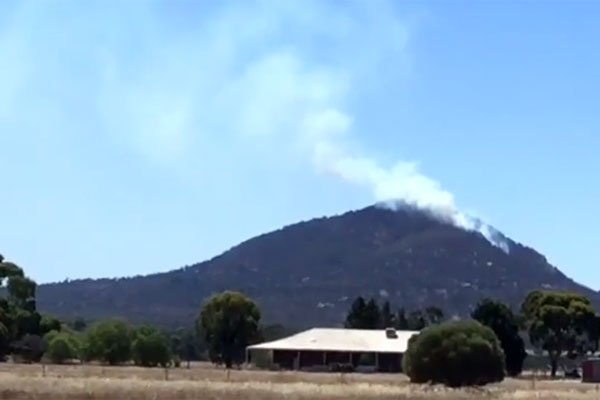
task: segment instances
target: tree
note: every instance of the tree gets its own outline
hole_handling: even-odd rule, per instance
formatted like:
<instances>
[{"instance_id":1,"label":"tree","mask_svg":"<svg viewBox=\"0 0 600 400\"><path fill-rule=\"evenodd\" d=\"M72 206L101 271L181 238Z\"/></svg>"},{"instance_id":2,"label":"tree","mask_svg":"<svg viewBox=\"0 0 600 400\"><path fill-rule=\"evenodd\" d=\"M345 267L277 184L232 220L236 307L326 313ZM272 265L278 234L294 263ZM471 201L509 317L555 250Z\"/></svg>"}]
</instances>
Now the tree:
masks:
<instances>
[{"instance_id":1,"label":"tree","mask_svg":"<svg viewBox=\"0 0 600 400\"><path fill-rule=\"evenodd\" d=\"M32 344L36 340L35 337L40 335L40 326L41 316L36 310L36 303L35 299L36 289L36 283L30 279L26 277L22 269L14 263L6 261L3 257L0 260L0 288L4 289L5 296L0 298L0 323L5 327L8 334L8 340L12 349L21 350L28 352L25 348L31 348L24 343ZM23 341L26 335L32 336Z\"/></svg>"},{"instance_id":2,"label":"tree","mask_svg":"<svg viewBox=\"0 0 600 400\"><path fill-rule=\"evenodd\" d=\"M43 356L44 350L44 344L43 340L40 336L31 334L26 334L20 339L12 343L11 346L12 353L17 356L17 358L24 362L28 363L32 363L39 362Z\"/></svg>"},{"instance_id":3,"label":"tree","mask_svg":"<svg viewBox=\"0 0 600 400\"><path fill-rule=\"evenodd\" d=\"M346 318L345 327L351 329L358 329L366 324L364 322L366 310L366 303L363 297L359 296L354 300L348 313Z\"/></svg>"},{"instance_id":4,"label":"tree","mask_svg":"<svg viewBox=\"0 0 600 400\"><path fill-rule=\"evenodd\" d=\"M497 337L491 329L482 325L475 321L456 321L431 326L410 339L408 349L404 357L404 369L413 383L439 383L452 387L479 385L501 381L504 377L504 356Z\"/></svg>"},{"instance_id":5,"label":"tree","mask_svg":"<svg viewBox=\"0 0 600 400\"><path fill-rule=\"evenodd\" d=\"M84 338L83 348L85 356L88 360L98 360L113 365L121 364L131 359L131 351L133 331L129 324L125 320L119 319L112 319L98 322L90 327L87 331Z\"/></svg>"},{"instance_id":6,"label":"tree","mask_svg":"<svg viewBox=\"0 0 600 400\"><path fill-rule=\"evenodd\" d=\"M371 298L366 304L364 320L365 326L361 329L379 329L381 325L381 315L379 307L375 299Z\"/></svg>"},{"instance_id":7,"label":"tree","mask_svg":"<svg viewBox=\"0 0 600 400\"><path fill-rule=\"evenodd\" d=\"M183 328L179 328L171 337L171 351L181 360L186 361L188 370L190 367L191 361L201 359L202 347L201 339L193 329Z\"/></svg>"},{"instance_id":8,"label":"tree","mask_svg":"<svg viewBox=\"0 0 600 400\"><path fill-rule=\"evenodd\" d=\"M346 328L355 329L379 329L381 326L381 315L379 307L376 301L372 297L367 303L363 297L359 296L353 303L347 315L345 324Z\"/></svg>"},{"instance_id":9,"label":"tree","mask_svg":"<svg viewBox=\"0 0 600 400\"><path fill-rule=\"evenodd\" d=\"M381 309L381 323L380 327L384 329L397 326L396 325L396 316L392 313L391 308L389 301L386 301L383 305Z\"/></svg>"},{"instance_id":10,"label":"tree","mask_svg":"<svg viewBox=\"0 0 600 400\"><path fill-rule=\"evenodd\" d=\"M235 364L241 364L245 358L245 348L257 340L259 333L259 326L261 315L258 307L255 302L238 292L228 291L215 295L206 302L201 310L198 322L204 334L208 346L210 360L216 363L224 363L227 368L231 368Z\"/></svg>"},{"instance_id":11,"label":"tree","mask_svg":"<svg viewBox=\"0 0 600 400\"><path fill-rule=\"evenodd\" d=\"M409 330L409 323L408 319L406 315L406 311L404 308L400 308L397 312L396 321L396 329L401 330Z\"/></svg>"},{"instance_id":12,"label":"tree","mask_svg":"<svg viewBox=\"0 0 600 400\"><path fill-rule=\"evenodd\" d=\"M79 358L81 346L80 342L77 336L68 332L51 331L43 338L47 344L45 355L51 362L58 364L62 364L70 360L74 360Z\"/></svg>"},{"instance_id":13,"label":"tree","mask_svg":"<svg viewBox=\"0 0 600 400\"><path fill-rule=\"evenodd\" d=\"M145 367L155 367L159 365L166 368L171 360L171 353L169 347L169 341L166 335L156 328L148 326L143 326L138 329L135 334L135 338L132 345L132 350L134 362L138 365Z\"/></svg>"},{"instance_id":14,"label":"tree","mask_svg":"<svg viewBox=\"0 0 600 400\"><path fill-rule=\"evenodd\" d=\"M428 306L425 310L426 319L428 327L430 325L438 324L442 322L444 318L444 314L443 310L438 307L434 306Z\"/></svg>"},{"instance_id":15,"label":"tree","mask_svg":"<svg viewBox=\"0 0 600 400\"><path fill-rule=\"evenodd\" d=\"M506 370L509 376L518 376L522 371L524 361L527 355L525 351L524 341L519 334L519 330L518 319L507 305L499 301L488 299L484 299L478 303L472 314L473 319L492 329L499 339L505 355L505 362Z\"/></svg>"},{"instance_id":16,"label":"tree","mask_svg":"<svg viewBox=\"0 0 600 400\"><path fill-rule=\"evenodd\" d=\"M573 357L597 350L598 344L598 318L588 298L583 295L569 292L549 291L534 291L528 294L522 305L522 311L528 323L530 340L533 345L547 352L550 361L552 377L556 376L559 360L564 354Z\"/></svg>"},{"instance_id":17,"label":"tree","mask_svg":"<svg viewBox=\"0 0 600 400\"><path fill-rule=\"evenodd\" d=\"M40 326L40 334L43 336L52 331L60 331L62 327L60 320L44 313L41 317Z\"/></svg>"},{"instance_id":18,"label":"tree","mask_svg":"<svg viewBox=\"0 0 600 400\"><path fill-rule=\"evenodd\" d=\"M411 330L415 330L419 331L423 329L427 326L427 318L425 313L421 310L415 310L410 312L408 316L408 328Z\"/></svg>"}]
</instances>

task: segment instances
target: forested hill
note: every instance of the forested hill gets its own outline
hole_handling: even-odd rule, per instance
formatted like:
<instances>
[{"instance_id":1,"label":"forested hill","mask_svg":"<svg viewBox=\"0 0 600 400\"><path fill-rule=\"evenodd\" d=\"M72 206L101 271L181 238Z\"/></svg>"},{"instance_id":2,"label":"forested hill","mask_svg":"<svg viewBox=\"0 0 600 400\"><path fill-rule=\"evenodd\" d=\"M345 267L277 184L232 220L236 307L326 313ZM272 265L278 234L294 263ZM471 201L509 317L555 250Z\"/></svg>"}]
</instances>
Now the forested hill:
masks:
<instances>
[{"instance_id":1,"label":"forested hill","mask_svg":"<svg viewBox=\"0 0 600 400\"><path fill-rule=\"evenodd\" d=\"M165 325L189 325L196 315L203 300L213 293L227 289L238 289L259 301L266 322L275 322L297 327L314 326L332 326L341 324L351 301L358 295L373 296L388 299L393 305L414 308L430 305L440 306L449 315L466 315L482 296L491 296L516 306L530 289L549 288L575 290L588 295L595 305L600 305L600 295L568 278L536 251L508 239L510 252L506 253L488 242L481 234L463 230L438 220L423 212L408 208L395 211L373 206L338 216L317 219L292 225L251 239L208 261L167 273L112 280L82 280L44 285L39 288L38 304L43 311L70 318L83 317L90 319L111 316L123 316L135 322L150 322Z\"/></svg>"}]
</instances>

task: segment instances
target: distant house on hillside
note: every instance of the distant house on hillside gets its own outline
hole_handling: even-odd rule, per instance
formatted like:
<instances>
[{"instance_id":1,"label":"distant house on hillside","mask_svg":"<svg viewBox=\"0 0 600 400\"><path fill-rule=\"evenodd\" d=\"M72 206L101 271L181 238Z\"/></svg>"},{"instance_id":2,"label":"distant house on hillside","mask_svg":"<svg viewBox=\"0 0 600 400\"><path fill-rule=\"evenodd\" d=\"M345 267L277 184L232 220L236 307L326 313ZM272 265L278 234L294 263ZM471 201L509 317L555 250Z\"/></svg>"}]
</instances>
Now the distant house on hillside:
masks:
<instances>
[{"instance_id":1,"label":"distant house on hillside","mask_svg":"<svg viewBox=\"0 0 600 400\"><path fill-rule=\"evenodd\" d=\"M378 330L335 329L314 328L283 339L247 347L247 361L259 364L256 359L264 360L264 354L268 353L270 364L282 369L295 370L332 370L339 369L366 370L384 372L402 372L402 358L407 349L409 340L418 331L397 331L393 329Z\"/></svg>"}]
</instances>

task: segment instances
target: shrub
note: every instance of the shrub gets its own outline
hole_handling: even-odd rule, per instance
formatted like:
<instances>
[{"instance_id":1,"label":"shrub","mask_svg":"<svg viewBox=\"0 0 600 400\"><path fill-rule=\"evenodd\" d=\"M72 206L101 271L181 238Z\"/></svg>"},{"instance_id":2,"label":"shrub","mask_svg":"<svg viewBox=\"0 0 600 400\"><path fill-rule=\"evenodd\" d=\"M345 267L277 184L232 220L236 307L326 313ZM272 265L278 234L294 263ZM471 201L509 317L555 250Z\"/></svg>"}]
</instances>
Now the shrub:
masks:
<instances>
[{"instance_id":1,"label":"shrub","mask_svg":"<svg viewBox=\"0 0 600 400\"><path fill-rule=\"evenodd\" d=\"M37 335L26 334L22 339L12 344L13 357L17 362L30 363L39 362L43 356L44 350L44 342L42 338Z\"/></svg>"},{"instance_id":2,"label":"shrub","mask_svg":"<svg viewBox=\"0 0 600 400\"><path fill-rule=\"evenodd\" d=\"M137 330L132 346L133 356L136 365L147 367L155 367L159 365L167 367L171 361L171 357L168 338L161 332L157 329L152 327L144 326Z\"/></svg>"},{"instance_id":3,"label":"shrub","mask_svg":"<svg viewBox=\"0 0 600 400\"><path fill-rule=\"evenodd\" d=\"M58 364L62 364L69 360L79 359L80 344L78 339L75 335L64 332L60 333L54 334L49 338L44 337L48 342L47 348L45 356L52 362Z\"/></svg>"},{"instance_id":4,"label":"shrub","mask_svg":"<svg viewBox=\"0 0 600 400\"><path fill-rule=\"evenodd\" d=\"M131 359L132 336L133 336L131 327L126 321L119 319L112 319L99 322L91 326L86 332L83 345L83 351L84 355L87 360L98 360L113 365L121 364Z\"/></svg>"},{"instance_id":5,"label":"shrub","mask_svg":"<svg viewBox=\"0 0 600 400\"><path fill-rule=\"evenodd\" d=\"M404 357L404 368L413 383L440 383L452 387L475 385L482 385L503 380L504 376L504 355L497 337L491 329L475 321L459 321L446 323L428 328L410 340L408 349Z\"/></svg>"},{"instance_id":6,"label":"shrub","mask_svg":"<svg viewBox=\"0 0 600 400\"><path fill-rule=\"evenodd\" d=\"M48 333L52 331L61 331L61 321L51 316L45 314L41 316L40 327L40 332L43 336Z\"/></svg>"}]
</instances>

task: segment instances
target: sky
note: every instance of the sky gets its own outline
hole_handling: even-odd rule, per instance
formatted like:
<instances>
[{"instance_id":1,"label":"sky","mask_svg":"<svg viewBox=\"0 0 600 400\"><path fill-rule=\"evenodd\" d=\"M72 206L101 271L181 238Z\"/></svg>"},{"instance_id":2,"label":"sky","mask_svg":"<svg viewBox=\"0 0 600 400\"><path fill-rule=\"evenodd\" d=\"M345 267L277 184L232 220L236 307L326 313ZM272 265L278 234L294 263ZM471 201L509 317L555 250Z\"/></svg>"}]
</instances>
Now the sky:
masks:
<instances>
[{"instance_id":1,"label":"sky","mask_svg":"<svg viewBox=\"0 0 600 400\"><path fill-rule=\"evenodd\" d=\"M248 238L299 221L336 214L395 197L450 217L458 225L465 214L481 218L517 241L536 248L566 274L595 289L600 289L599 231L600 167L600 40L600 3L589 1L466 1L182 1L6 1L0 3L0 253L24 268L38 283L80 278L130 276L170 270L211 258Z\"/></svg>"}]
</instances>

